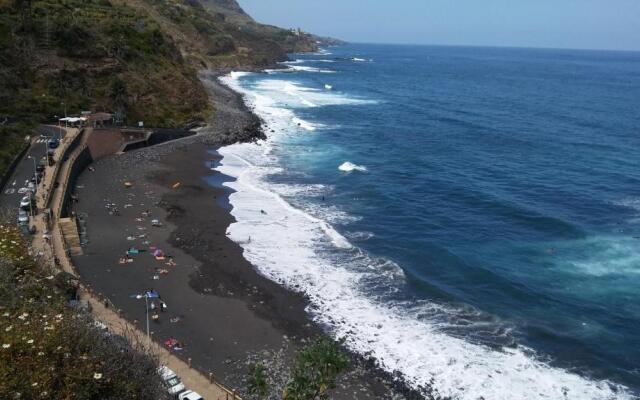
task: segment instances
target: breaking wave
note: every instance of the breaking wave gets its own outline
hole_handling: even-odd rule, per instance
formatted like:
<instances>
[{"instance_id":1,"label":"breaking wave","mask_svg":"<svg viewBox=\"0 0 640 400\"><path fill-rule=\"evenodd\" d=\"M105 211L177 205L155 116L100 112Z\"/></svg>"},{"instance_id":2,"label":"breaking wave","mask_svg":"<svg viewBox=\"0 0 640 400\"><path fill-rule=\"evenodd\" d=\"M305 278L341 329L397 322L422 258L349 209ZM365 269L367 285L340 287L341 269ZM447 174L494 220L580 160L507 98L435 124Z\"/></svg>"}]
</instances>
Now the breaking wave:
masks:
<instances>
[{"instance_id":1,"label":"breaking wave","mask_svg":"<svg viewBox=\"0 0 640 400\"><path fill-rule=\"evenodd\" d=\"M229 237L243 247L245 256L264 276L293 290L305 293L310 299L309 314L336 338L343 338L349 350L374 359L382 369L399 375L411 387L434 396L463 400L560 399L593 400L634 399L623 387L607 381L596 381L569 371L551 366L539 358L531 349L517 345L496 348L467 340L453 333L457 320L474 317L472 312L425 301L402 301L394 297L406 282L402 269L392 261L372 257L359 249L332 226L329 217L298 201L294 207L287 197L296 198L297 193L319 194L325 189L317 185L303 186L270 183L269 176L283 171L277 151L281 139L304 132L304 126L295 124L297 108L337 105L353 106L371 101L306 88L292 81L263 79L251 84L240 82L241 74L230 74L221 81L244 95L247 103L265 122L271 134L267 140L260 143L235 144L218 150L223 157L217 170L235 179L224 184L235 191L229 196L236 222L228 228ZM367 168L344 162L340 170L362 170ZM367 234L351 234L354 240L366 238ZM477 321L484 329L487 322Z\"/></svg>"}]
</instances>

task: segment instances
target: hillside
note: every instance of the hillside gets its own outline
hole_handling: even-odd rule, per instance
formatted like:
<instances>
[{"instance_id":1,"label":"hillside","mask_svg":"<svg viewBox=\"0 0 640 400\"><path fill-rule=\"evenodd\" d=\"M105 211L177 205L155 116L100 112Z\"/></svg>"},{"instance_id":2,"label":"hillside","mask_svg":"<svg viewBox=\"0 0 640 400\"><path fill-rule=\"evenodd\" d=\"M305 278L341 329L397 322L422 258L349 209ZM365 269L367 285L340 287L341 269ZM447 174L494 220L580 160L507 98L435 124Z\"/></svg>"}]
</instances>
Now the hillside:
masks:
<instances>
[{"instance_id":1,"label":"hillside","mask_svg":"<svg viewBox=\"0 0 640 400\"><path fill-rule=\"evenodd\" d=\"M50 274L49 269L37 264L28 255L29 250L20 232L14 227L0 224L0 344L0 399L113 399L170 400L156 371L158 363L153 357L132 347L125 338L111 334L92 318L91 314L69 301L75 296L77 284L74 277L63 272Z\"/></svg>"},{"instance_id":2,"label":"hillside","mask_svg":"<svg viewBox=\"0 0 640 400\"><path fill-rule=\"evenodd\" d=\"M176 126L209 113L205 93L196 76L196 69L250 65L267 65L286 57L286 52L296 49L311 51L316 44L311 37L300 37L287 30L257 24L232 0L181 1L147 0L72 0L56 1L0 0L0 57L2 64L0 71L0 114L20 119L34 116L41 119L63 114L65 104L68 112L76 112L82 109L122 110L129 121L145 120L150 125Z\"/></svg>"},{"instance_id":3,"label":"hillside","mask_svg":"<svg viewBox=\"0 0 640 400\"><path fill-rule=\"evenodd\" d=\"M120 112L127 123L132 124L143 120L147 126L179 127L193 120L204 119L214 111L196 72L201 69L236 68L243 66L266 66L286 58L287 52L315 50L317 37L257 23L233 0L0 0L0 125L0 149L13 149L0 152L0 170L4 169L23 137L29 133L28 124L52 120L56 116L87 110Z\"/></svg>"}]
</instances>

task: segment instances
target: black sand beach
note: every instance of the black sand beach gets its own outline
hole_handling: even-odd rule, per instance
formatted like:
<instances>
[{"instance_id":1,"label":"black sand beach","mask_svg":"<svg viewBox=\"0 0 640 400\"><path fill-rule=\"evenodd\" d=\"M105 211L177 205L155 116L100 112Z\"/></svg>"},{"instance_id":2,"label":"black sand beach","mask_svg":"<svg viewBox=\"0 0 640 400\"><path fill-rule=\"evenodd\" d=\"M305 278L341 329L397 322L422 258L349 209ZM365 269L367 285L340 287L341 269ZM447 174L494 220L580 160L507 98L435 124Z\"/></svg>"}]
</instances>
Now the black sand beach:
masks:
<instances>
[{"instance_id":1,"label":"black sand beach","mask_svg":"<svg viewBox=\"0 0 640 400\"><path fill-rule=\"evenodd\" d=\"M78 203L74 206L77 214L86 214L88 243L84 249L85 255L73 258L83 279L96 291L108 297L114 307L120 309L125 317L145 330L145 303L134 296L150 289L157 291L168 306L166 311L158 313L159 321L149 321L153 338L162 342L173 337L185 345L178 354L206 373L211 372L232 387L242 388L249 365L257 361L262 362L282 380L286 378L285 371L297 349L322 331L307 318L306 299L260 276L242 256L242 249L226 236L226 228L234 221L225 205L227 190L209 185L205 179L226 179L210 167L217 157L213 152L219 145L261 137L260 121L246 109L239 95L212 81L208 81L208 89L215 95L217 112L213 121L199 135L99 160L81 175L77 184ZM345 375L332 395L335 399L406 398L395 391L392 383L354 358L350 372ZM141 251L131 261L120 265L119 260L131 246ZM151 253L154 248L163 249L165 260L157 260ZM111 215L108 204L115 204L119 215ZM152 227L152 219L158 219L164 226ZM132 188L125 187L124 181L132 182Z\"/></svg>"}]
</instances>

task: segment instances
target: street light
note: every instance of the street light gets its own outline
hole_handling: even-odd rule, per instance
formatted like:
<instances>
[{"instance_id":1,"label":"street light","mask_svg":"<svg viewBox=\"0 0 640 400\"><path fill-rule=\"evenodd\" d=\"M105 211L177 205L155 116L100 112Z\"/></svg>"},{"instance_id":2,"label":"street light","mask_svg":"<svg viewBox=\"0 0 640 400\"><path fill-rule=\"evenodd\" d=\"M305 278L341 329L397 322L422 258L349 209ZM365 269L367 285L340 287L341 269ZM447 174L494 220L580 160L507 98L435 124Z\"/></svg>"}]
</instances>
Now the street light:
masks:
<instances>
[{"instance_id":1,"label":"street light","mask_svg":"<svg viewBox=\"0 0 640 400\"><path fill-rule=\"evenodd\" d=\"M144 293L145 294L135 296L136 299L140 299L144 298L145 300L146 322L146 331L148 339L150 337L149 318L149 314L148 299L154 299L159 298L159 294L153 290L149 290Z\"/></svg>"},{"instance_id":2,"label":"street light","mask_svg":"<svg viewBox=\"0 0 640 400\"><path fill-rule=\"evenodd\" d=\"M138 295L137 294L136 299L140 299L144 298L145 300L146 324L146 331L148 339L150 337L149 324L148 305L148 297L146 293L144 294L146 295Z\"/></svg>"},{"instance_id":3,"label":"street light","mask_svg":"<svg viewBox=\"0 0 640 400\"><path fill-rule=\"evenodd\" d=\"M32 159L34 164L34 175L36 182L35 181L36 187L36 191L37 189L39 184L37 170L36 158L31 155L28 155L27 158Z\"/></svg>"}]
</instances>

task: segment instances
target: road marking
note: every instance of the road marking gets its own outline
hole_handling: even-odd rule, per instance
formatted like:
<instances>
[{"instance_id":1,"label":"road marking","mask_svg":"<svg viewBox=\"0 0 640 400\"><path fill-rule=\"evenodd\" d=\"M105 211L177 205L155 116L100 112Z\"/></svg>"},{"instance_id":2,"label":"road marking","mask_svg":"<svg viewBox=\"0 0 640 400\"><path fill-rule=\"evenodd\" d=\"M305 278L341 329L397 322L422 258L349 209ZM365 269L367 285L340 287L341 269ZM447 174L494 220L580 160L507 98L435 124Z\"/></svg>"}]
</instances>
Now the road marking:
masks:
<instances>
[{"instance_id":1,"label":"road marking","mask_svg":"<svg viewBox=\"0 0 640 400\"><path fill-rule=\"evenodd\" d=\"M6 195L10 195L14 193L15 193L15 189L11 188L7 189L6 188L5 193Z\"/></svg>"}]
</instances>

